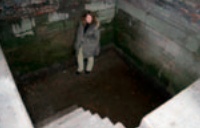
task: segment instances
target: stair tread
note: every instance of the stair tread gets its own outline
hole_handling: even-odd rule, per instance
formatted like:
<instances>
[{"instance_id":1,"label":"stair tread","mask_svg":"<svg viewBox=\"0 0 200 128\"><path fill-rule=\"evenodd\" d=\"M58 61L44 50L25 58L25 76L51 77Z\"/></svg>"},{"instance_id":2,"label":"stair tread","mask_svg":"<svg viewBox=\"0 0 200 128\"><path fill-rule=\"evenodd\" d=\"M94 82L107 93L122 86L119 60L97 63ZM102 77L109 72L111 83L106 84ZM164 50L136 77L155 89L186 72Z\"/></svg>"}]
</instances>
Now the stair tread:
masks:
<instances>
[{"instance_id":1,"label":"stair tread","mask_svg":"<svg viewBox=\"0 0 200 128\"><path fill-rule=\"evenodd\" d=\"M118 122L114 127L115 128L125 128L125 127L122 123Z\"/></svg>"},{"instance_id":2,"label":"stair tread","mask_svg":"<svg viewBox=\"0 0 200 128\"><path fill-rule=\"evenodd\" d=\"M103 122L106 126L106 128L114 128L114 124L111 123L110 119L106 117L106 118L103 119L102 124Z\"/></svg>"},{"instance_id":3,"label":"stair tread","mask_svg":"<svg viewBox=\"0 0 200 128\"><path fill-rule=\"evenodd\" d=\"M68 121L62 123L61 125L60 123L58 127L55 128L73 128L77 125L78 125L83 121L88 120L88 118L89 118L93 115L89 112L91 111L87 111L74 118L70 120L66 120Z\"/></svg>"},{"instance_id":4,"label":"stair tread","mask_svg":"<svg viewBox=\"0 0 200 128\"><path fill-rule=\"evenodd\" d=\"M97 114L97 115L100 119L98 127L94 127L97 128L106 128L106 125L104 123L102 118Z\"/></svg>"},{"instance_id":5,"label":"stair tread","mask_svg":"<svg viewBox=\"0 0 200 128\"><path fill-rule=\"evenodd\" d=\"M65 117L74 111L78 109L78 106L77 105L73 105L73 106L66 108L58 112L50 117L46 118L45 119L41 121L36 124L35 125L36 128L42 128L47 125L48 125L57 120L61 118L64 118Z\"/></svg>"},{"instance_id":6,"label":"stair tread","mask_svg":"<svg viewBox=\"0 0 200 128\"><path fill-rule=\"evenodd\" d=\"M63 124L62 123L76 117L83 113L84 113L84 112L83 108L78 108L80 109L77 109L73 111L68 114L63 116L48 124L41 128L53 128L59 125L59 124Z\"/></svg>"},{"instance_id":7,"label":"stair tread","mask_svg":"<svg viewBox=\"0 0 200 128\"><path fill-rule=\"evenodd\" d=\"M125 128L125 127L122 123L118 122L118 123L114 125L108 117L107 117L103 119L97 114L93 114L93 116L90 111L86 111L82 108L79 108L71 112L70 113L63 116L48 124L42 127L43 128Z\"/></svg>"},{"instance_id":8,"label":"stair tread","mask_svg":"<svg viewBox=\"0 0 200 128\"><path fill-rule=\"evenodd\" d=\"M92 116L87 120L81 123L76 127L73 128L81 128L79 127L84 128L102 128L103 125L101 124L103 124L102 121L102 120L98 114L96 114Z\"/></svg>"}]
</instances>

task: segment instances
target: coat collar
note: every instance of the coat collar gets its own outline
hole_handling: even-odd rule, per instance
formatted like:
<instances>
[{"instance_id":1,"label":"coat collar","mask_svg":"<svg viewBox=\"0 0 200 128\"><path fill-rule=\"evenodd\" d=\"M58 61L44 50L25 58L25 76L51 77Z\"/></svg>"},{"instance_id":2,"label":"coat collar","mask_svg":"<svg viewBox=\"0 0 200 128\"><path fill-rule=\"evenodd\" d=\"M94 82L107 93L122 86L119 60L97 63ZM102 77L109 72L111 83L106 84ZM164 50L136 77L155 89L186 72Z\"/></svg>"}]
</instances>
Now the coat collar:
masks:
<instances>
[{"instance_id":1,"label":"coat collar","mask_svg":"<svg viewBox=\"0 0 200 128\"><path fill-rule=\"evenodd\" d=\"M98 29L100 26L100 22L98 20L96 24L94 24L90 25L89 29ZM82 24L83 28L85 27L83 26Z\"/></svg>"}]
</instances>

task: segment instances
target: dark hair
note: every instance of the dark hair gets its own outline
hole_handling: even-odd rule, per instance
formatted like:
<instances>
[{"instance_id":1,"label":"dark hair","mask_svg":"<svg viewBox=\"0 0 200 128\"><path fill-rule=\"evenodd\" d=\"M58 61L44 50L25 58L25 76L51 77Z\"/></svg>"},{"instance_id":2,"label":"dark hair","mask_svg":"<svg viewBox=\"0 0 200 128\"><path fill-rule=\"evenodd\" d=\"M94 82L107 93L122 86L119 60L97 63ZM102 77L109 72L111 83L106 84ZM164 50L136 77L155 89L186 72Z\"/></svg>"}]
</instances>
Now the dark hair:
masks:
<instances>
[{"instance_id":1,"label":"dark hair","mask_svg":"<svg viewBox=\"0 0 200 128\"><path fill-rule=\"evenodd\" d=\"M95 13L91 11L88 10L84 12L81 18L82 20L83 25L87 24L86 23L86 17L87 15L91 15L92 17L92 24L97 24L98 21L97 20Z\"/></svg>"}]
</instances>

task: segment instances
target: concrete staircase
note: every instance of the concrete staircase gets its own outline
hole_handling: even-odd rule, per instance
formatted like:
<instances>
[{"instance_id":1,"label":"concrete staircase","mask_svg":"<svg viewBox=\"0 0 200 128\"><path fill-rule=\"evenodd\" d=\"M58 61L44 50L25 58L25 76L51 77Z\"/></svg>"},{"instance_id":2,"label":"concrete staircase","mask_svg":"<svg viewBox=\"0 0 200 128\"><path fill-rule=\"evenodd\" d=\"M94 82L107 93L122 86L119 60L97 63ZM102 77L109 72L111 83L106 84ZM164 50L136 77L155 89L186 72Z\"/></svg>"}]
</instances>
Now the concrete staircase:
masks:
<instances>
[{"instance_id":1,"label":"concrete staircase","mask_svg":"<svg viewBox=\"0 0 200 128\"><path fill-rule=\"evenodd\" d=\"M89 111L87 109L87 111L82 108L77 108L71 112L60 117L42 126L38 126L38 128L125 128L125 127L122 123L118 122L117 124L113 124L110 120L110 119L106 117L107 118L102 119L98 114L93 114Z\"/></svg>"}]
</instances>

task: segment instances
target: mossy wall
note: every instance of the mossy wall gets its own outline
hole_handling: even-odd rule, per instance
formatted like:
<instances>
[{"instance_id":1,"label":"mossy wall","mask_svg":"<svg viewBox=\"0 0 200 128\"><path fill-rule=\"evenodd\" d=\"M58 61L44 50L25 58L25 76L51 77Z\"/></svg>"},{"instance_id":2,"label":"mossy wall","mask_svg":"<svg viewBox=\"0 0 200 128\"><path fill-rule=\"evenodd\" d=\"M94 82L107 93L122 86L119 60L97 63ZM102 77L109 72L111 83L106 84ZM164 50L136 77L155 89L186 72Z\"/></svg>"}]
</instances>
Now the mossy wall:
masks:
<instances>
[{"instance_id":1,"label":"mossy wall","mask_svg":"<svg viewBox=\"0 0 200 128\"><path fill-rule=\"evenodd\" d=\"M199 2L195 0L144 0L140 1L136 0L79 0L75 1L71 0L39 0L35 1L31 0L4 0L0 2L0 41L9 64L14 76L22 76L28 73L36 71L42 68L50 66L57 63L61 63L69 60L75 56L73 47L78 23L83 10L87 9L96 12L101 23L101 45L103 46L113 42L129 56L134 61L137 66L145 72L154 77L163 83L163 87L171 93L175 94L189 85L200 76L200 28L200 19Z\"/></svg>"},{"instance_id":2,"label":"mossy wall","mask_svg":"<svg viewBox=\"0 0 200 128\"><path fill-rule=\"evenodd\" d=\"M35 1L29 0L13 0L5 1L5 0L0 2L0 30L1 28L0 37L1 45L12 72L17 77L22 76L28 73L36 71L42 68L50 66L56 63L61 63L67 61L72 58L75 57L74 52L74 43L76 35L76 31L80 20L80 17L84 10L88 9L94 11L97 15L101 23L101 45L103 46L112 42L113 42L113 21L115 5L115 0L108 0L104 1L98 0L75 0L77 1L69 0L39 0Z\"/></svg>"},{"instance_id":3,"label":"mossy wall","mask_svg":"<svg viewBox=\"0 0 200 128\"><path fill-rule=\"evenodd\" d=\"M145 0L141 1L135 0L118 0L117 4L117 8L115 22L115 37L117 37L115 40L116 45L124 51L129 58L133 60L135 65L136 65L145 72L158 80L163 83L163 87L167 90L172 94L176 94L181 90L188 86L200 76L200 54L199 50L200 46L200 40L199 35L200 31L199 26L200 28L199 9L199 5L198 1L191 1L187 0L183 1L179 0Z\"/></svg>"}]
</instances>

